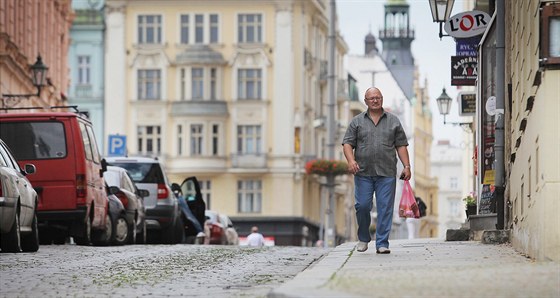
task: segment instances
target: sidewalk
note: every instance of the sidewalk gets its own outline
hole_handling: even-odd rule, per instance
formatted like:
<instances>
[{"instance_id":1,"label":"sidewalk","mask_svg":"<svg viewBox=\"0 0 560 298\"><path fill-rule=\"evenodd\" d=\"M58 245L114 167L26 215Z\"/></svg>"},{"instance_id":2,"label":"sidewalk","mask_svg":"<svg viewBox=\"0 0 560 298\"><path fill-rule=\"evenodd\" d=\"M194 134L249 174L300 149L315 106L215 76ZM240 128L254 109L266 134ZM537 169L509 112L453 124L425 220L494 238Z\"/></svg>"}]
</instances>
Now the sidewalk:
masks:
<instances>
[{"instance_id":1,"label":"sidewalk","mask_svg":"<svg viewBox=\"0 0 560 298\"><path fill-rule=\"evenodd\" d=\"M356 242L345 243L338 246L317 263L297 275L294 279L271 291L267 297L509 297L560 297L560 262L535 262L518 253L508 244L499 245L483 244L477 241L449 242L438 239L416 239L412 240L390 240L391 255L376 255L374 242L370 242L368 251L361 253L355 250Z\"/></svg>"}]
</instances>

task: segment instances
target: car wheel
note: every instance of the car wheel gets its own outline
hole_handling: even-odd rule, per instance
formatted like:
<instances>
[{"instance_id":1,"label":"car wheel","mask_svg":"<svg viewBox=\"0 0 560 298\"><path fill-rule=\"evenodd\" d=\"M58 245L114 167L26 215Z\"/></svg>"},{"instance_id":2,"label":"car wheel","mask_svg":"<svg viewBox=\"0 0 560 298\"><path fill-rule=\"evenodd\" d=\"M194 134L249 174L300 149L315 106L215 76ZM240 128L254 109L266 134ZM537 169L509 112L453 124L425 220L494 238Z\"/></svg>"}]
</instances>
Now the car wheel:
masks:
<instances>
[{"instance_id":1,"label":"car wheel","mask_svg":"<svg viewBox=\"0 0 560 298\"><path fill-rule=\"evenodd\" d=\"M101 245L109 245L111 240L112 235L113 225L112 220L107 212L106 216L104 229L100 230L97 230L92 233L92 240L93 244L98 246Z\"/></svg>"},{"instance_id":2,"label":"car wheel","mask_svg":"<svg viewBox=\"0 0 560 298\"><path fill-rule=\"evenodd\" d=\"M12 225L12 227L9 232L1 236L0 244L2 252L6 252L15 253L21 251L20 232L19 217L19 210L17 210Z\"/></svg>"},{"instance_id":3,"label":"car wheel","mask_svg":"<svg viewBox=\"0 0 560 298\"><path fill-rule=\"evenodd\" d=\"M31 233L24 236L21 241L22 246L22 250L25 252L34 252L38 251L39 247L39 237L36 212L35 212L32 223L32 229Z\"/></svg>"},{"instance_id":4,"label":"car wheel","mask_svg":"<svg viewBox=\"0 0 560 298\"><path fill-rule=\"evenodd\" d=\"M116 245L123 245L127 243L129 232L129 228L128 223L125 216L121 214L117 219L113 225L113 230L112 234L113 238L111 242Z\"/></svg>"},{"instance_id":5,"label":"car wheel","mask_svg":"<svg viewBox=\"0 0 560 298\"><path fill-rule=\"evenodd\" d=\"M83 225L83 229L81 233L81 235L77 236L74 237L74 241L79 245L90 245L91 241L91 237L92 233L91 228L91 218L90 214L88 214L85 219L86 220L82 223Z\"/></svg>"}]
</instances>

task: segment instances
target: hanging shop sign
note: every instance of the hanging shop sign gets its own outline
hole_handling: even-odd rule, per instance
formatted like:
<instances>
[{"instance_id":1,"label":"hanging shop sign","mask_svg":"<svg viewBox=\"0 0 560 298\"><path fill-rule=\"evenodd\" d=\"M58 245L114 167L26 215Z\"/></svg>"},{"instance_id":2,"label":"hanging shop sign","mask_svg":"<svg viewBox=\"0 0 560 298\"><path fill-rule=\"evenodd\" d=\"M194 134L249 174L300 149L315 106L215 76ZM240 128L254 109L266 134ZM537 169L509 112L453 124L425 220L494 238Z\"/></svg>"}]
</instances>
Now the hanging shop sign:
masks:
<instances>
[{"instance_id":1,"label":"hanging shop sign","mask_svg":"<svg viewBox=\"0 0 560 298\"><path fill-rule=\"evenodd\" d=\"M450 36L457 38L463 38L470 37L483 34L491 19L490 15L485 12L481 11L474 10L460 13L455 15L451 17L445 22L444 29Z\"/></svg>"},{"instance_id":2,"label":"hanging shop sign","mask_svg":"<svg viewBox=\"0 0 560 298\"><path fill-rule=\"evenodd\" d=\"M467 91L463 91L458 94L459 100L459 115L462 116L474 116L476 113L476 93L474 92Z\"/></svg>"},{"instance_id":3,"label":"hanging shop sign","mask_svg":"<svg viewBox=\"0 0 560 298\"><path fill-rule=\"evenodd\" d=\"M451 56L451 85L456 86L473 86L476 84L477 74L478 76L477 67L477 57L467 56Z\"/></svg>"},{"instance_id":4,"label":"hanging shop sign","mask_svg":"<svg viewBox=\"0 0 560 298\"><path fill-rule=\"evenodd\" d=\"M456 45L456 56L477 56L478 52L477 47L481 39L481 35L477 35L477 36L466 38L457 38L455 39Z\"/></svg>"}]
</instances>

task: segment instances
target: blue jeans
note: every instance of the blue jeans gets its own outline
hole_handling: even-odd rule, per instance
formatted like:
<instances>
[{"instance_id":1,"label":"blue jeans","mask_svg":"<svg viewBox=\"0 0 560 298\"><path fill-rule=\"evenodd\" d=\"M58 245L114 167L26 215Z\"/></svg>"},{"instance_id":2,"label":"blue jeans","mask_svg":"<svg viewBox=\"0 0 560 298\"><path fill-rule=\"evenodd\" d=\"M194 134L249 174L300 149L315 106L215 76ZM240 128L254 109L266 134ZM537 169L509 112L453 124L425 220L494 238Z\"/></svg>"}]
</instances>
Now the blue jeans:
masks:
<instances>
[{"instance_id":1,"label":"blue jeans","mask_svg":"<svg viewBox=\"0 0 560 298\"><path fill-rule=\"evenodd\" d=\"M376 242L376 249L383 247L389 248L389 237L392 225L392 221L396 186L396 177L368 176L354 176L355 188L355 205L358 228L358 240L364 242L371 242L371 237L369 231L369 227L371 223L371 217L370 213L373 206L373 195L375 192L377 211Z\"/></svg>"}]
</instances>

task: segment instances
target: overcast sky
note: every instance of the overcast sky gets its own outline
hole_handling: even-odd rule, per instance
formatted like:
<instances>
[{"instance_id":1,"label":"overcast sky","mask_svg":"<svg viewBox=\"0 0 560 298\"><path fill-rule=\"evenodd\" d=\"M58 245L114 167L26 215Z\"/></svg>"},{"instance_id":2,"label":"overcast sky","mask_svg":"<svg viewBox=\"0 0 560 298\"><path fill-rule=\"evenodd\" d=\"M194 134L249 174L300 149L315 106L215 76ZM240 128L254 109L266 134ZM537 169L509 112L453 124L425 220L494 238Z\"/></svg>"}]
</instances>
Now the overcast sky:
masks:
<instances>
[{"instance_id":1,"label":"overcast sky","mask_svg":"<svg viewBox=\"0 0 560 298\"><path fill-rule=\"evenodd\" d=\"M411 27L415 30L415 39L412 43L412 52L418 67L422 86L427 77L433 119L434 139L449 139L453 144L461 145L461 127L443 124L443 117L439 113L435 99L442 93L442 88L445 87L448 95L454 99L457 94L457 87L451 86L450 73L450 56L455 55L455 43L452 37L444 37L439 40L439 25L432 21L428 0L408 0L409 6L409 14ZM388 0L337 0L336 3L339 20L340 31L349 48L349 54L364 55L364 38L371 31L377 40L377 47L382 51L382 44L378 37L378 31L383 28L384 18L384 5ZM446 119L447 122L461 121L458 116L458 108L455 100ZM452 15L463 11L463 1L457 0L454 6Z\"/></svg>"}]
</instances>

